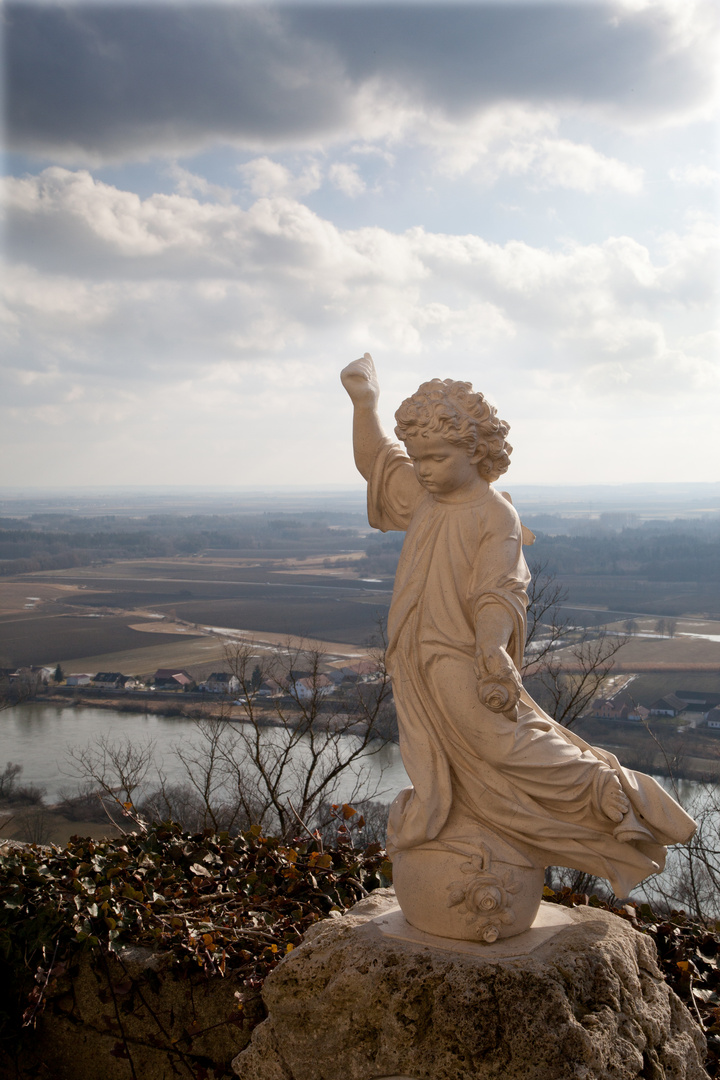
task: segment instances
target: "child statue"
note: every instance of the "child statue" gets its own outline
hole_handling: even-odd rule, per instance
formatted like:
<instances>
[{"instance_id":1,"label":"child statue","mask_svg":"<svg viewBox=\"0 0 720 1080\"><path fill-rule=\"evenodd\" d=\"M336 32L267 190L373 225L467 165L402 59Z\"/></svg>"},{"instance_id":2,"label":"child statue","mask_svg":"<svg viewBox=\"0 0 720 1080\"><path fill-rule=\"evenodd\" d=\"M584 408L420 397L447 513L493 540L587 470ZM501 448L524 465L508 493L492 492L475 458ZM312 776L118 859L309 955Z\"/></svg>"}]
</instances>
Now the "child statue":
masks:
<instances>
[{"instance_id":1,"label":"child statue","mask_svg":"<svg viewBox=\"0 0 720 1080\"><path fill-rule=\"evenodd\" d=\"M381 530L406 530L389 616L387 666L393 680L403 762L413 786L399 793L390 810L388 840L398 900L407 919L421 930L448 937L489 941L519 933L531 925L539 906L545 865L562 865L608 878L616 895L624 896L644 878L663 869L667 845L688 840L695 823L651 777L624 769L612 754L589 745L546 715L525 691L519 677L526 631L528 569L522 552L523 528L510 500L491 486L509 467L508 425L469 383L435 379L425 383L397 409L395 432L406 450L383 435L377 412L379 388L373 360L368 354L344 368L341 379L354 404L353 442L356 466L367 482L369 524Z\"/></svg>"}]
</instances>

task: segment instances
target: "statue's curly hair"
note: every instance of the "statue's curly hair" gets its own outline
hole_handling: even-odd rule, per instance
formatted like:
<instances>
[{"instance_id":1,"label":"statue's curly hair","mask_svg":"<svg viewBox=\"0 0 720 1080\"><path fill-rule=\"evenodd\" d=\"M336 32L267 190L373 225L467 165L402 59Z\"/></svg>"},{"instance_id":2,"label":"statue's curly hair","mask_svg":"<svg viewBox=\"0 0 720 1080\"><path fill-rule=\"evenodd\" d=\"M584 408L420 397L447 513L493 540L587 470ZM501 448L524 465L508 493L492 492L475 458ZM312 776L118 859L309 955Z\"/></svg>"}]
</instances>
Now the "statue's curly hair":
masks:
<instances>
[{"instance_id":1,"label":"statue's curly hair","mask_svg":"<svg viewBox=\"0 0 720 1080\"><path fill-rule=\"evenodd\" d=\"M449 443L465 447L470 455L480 450L482 457L476 466L482 479L493 482L506 472L509 466L512 447L505 439L510 425L497 418L496 409L486 401L482 393L473 391L470 382L434 379L422 384L416 393L404 400L394 416L397 422L395 433L402 442L424 430L438 431Z\"/></svg>"}]
</instances>

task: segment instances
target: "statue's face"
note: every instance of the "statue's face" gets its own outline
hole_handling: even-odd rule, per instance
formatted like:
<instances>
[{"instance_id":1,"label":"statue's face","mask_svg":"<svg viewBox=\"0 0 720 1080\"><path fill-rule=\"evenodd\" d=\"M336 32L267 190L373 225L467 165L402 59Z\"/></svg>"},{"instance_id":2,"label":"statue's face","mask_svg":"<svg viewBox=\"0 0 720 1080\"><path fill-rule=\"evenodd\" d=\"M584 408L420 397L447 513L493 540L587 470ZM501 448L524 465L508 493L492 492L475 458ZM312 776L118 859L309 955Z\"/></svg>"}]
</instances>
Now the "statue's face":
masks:
<instances>
[{"instance_id":1,"label":"statue's face","mask_svg":"<svg viewBox=\"0 0 720 1080\"><path fill-rule=\"evenodd\" d=\"M411 460L420 484L433 495L446 495L479 482L479 478L476 467L477 455L469 455L466 449L448 442L438 432L426 431L408 437L405 441L406 450Z\"/></svg>"}]
</instances>

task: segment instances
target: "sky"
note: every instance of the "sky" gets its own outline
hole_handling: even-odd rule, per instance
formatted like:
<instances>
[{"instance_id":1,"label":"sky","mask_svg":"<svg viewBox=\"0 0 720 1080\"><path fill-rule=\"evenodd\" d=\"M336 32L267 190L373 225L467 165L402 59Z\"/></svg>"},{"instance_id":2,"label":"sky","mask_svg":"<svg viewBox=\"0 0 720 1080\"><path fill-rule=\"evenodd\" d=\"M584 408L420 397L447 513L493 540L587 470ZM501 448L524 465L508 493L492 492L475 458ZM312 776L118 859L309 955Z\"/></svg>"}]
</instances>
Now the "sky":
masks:
<instances>
[{"instance_id":1,"label":"sky","mask_svg":"<svg viewBox=\"0 0 720 1080\"><path fill-rule=\"evenodd\" d=\"M425 3L40 3L23 0L3 7L4 121L0 424L3 444L0 485L26 487L102 485L351 486L360 483L351 451L351 405L338 380L342 366L369 350L380 371L382 422L391 433L395 408L426 378L469 379L509 422L514 453L507 484L720 481L720 350L718 346L718 6L711 0Z\"/></svg>"}]
</instances>

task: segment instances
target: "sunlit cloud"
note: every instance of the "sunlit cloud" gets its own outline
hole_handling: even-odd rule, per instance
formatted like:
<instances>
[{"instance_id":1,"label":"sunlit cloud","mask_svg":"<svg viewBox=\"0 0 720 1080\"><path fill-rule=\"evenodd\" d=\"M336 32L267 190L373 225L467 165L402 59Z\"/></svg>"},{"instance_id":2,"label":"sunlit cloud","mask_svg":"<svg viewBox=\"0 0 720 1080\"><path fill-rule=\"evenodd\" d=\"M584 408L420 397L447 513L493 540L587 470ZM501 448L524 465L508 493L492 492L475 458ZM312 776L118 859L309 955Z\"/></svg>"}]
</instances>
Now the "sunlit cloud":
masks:
<instances>
[{"instance_id":1,"label":"sunlit cloud","mask_svg":"<svg viewBox=\"0 0 720 1080\"><path fill-rule=\"evenodd\" d=\"M719 456L716 416L720 405L717 324L718 231L713 212L719 167L711 118L717 105L716 6L699 0L623 0L593 3L378 3L362 5L8 4L6 20L8 174L4 188L6 273L0 310L0 339L7 362L0 376L0 411L15 452L8 481L54 476L85 482L203 482L211 465L218 482L286 483L290 475L336 483L356 480L348 439L349 407L337 379L339 367L367 349L376 353L383 379L382 420L391 427L393 403L435 374L474 379L512 420L517 479L607 479L669 475L656 449L667 421L693 429L698 467L711 479ZM570 459L556 445L564 427L577 442Z\"/></svg>"}]
</instances>

